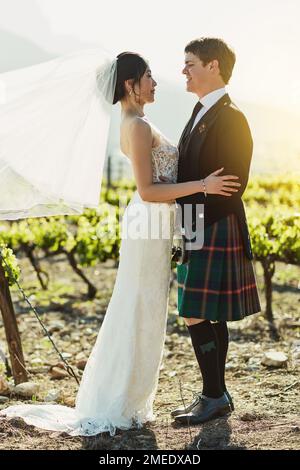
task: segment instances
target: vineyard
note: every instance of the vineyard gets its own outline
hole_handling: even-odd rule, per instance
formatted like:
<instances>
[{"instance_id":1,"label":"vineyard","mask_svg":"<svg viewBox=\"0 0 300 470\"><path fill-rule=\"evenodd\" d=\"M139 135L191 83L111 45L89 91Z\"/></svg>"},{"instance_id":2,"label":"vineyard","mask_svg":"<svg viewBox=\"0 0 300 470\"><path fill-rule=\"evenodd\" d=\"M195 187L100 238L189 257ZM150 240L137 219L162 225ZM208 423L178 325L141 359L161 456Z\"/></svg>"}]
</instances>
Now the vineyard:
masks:
<instances>
[{"instance_id":1,"label":"vineyard","mask_svg":"<svg viewBox=\"0 0 300 470\"><path fill-rule=\"evenodd\" d=\"M103 316L112 291L119 256L120 238L119 220L135 189L133 182L122 180L109 187L104 183L101 193L101 202L97 209L88 209L82 215L35 218L10 222L0 221L0 247L4 261L2 265L11 290L22 340L29 377L39 378L37 369L43 370L42 376L55 365L55 354L43 336L35 319L29 316L29 309L20 299L16 279L21 284L42 315L45 322L63 350L65 356L81 374L79 363L87 357ZM247 374L255 373L260 382L258 362L251 362L252 355L257 356L254 331L266 345L267 349L276 349L278 344L289 355L292 346L300 356L300 348L299 297L298 292L300 257L300 183L294 176L268 177L256 176L250 180L244 198L254 257L254 265L258 278L263 311L259 317L243 320L246 332L244 338L239 326L232 326L231 333L234 354L229 363L228 371L232 385L237 384L238 368L235 364L238 349L247 356L244 388L240 385L247 398ZM165 356L172 362L163 366L159 392L161 396L157 406L164 407L168 401L167 392L163 387L170 387L170 381L180 374L176 371L180 366L180 350L189 358L185 327L175 313L176 309L176 273L174 265L171 280L170 312ZM289 363L287 369L271 370L265 375L266 387L272 382L282 380L282 388L292 383L291 394L295 393L297 375L294 363ZM61 373L62 384L59 402L73 405L75 392L69 384L72 379ZM245 409L242 414L242 426L264 423L266 418L263 413L257 418ZM53 379L51 375L44 381L41 377L40 396L31 396L32 401L46 396ZM17 423L14 433L31 433L31 437L38 440L40 435ZM197 379L183 369L180 377L193 386ZM69 437L67 447L58 448L78 448L78 440ZM8 359L0 371L9 377L10 368ZM161 446L166 436L155 429ZM281 397L280 390L272 389L269 395ZM133 433L131 447L141 438ZM178 432L175 442L182 442L183 436ZM253 448L259 448L259 438L253 441ZM167 419L163 411L157 413L163 421ZM0 334L0 346L4 344L4 335ZM286 414L293 416L293 405ZM289 427L289 421L284 416L283 422ZM35 349L37 340L41 342L40 348ZM240 422L235 424L236 430L240 431ZM280 405L280 412L285 416L284 408ZM282 317L277 313L287 309ZM208 436L213 431L208 424ZM270 441L266 446L270 448L274 444ZM261 399L265 407L268 400ZM175 375L169 375L174 367ZM71 333L72 325L77 330ZM16 398L12 393L11 402Z\"/></svg>"},{"instance_id":2,"label":"vineyard","mask_svg":"<svg viewBox=\"0 0 300 470\"><path fill-rule=\"evenodd\" d=\"M87 286L87 298L93 299L97 292L95 287L84 273L83 268L93 266L108 259L118 260L120 244L120 235L119 224L122 211L129 201L135 188L131 181L121 181L109 188L104 184L101 194L101 202L96 210L89 209L79 216L64 216L45 218L35 218L12 222L0 222L0 244L3 254L16 277L20 274L17 261L18 256L25 255L30 261L42 289L47 289L49 275L41 266L39 260L63 254L72 268ZM276 261L300 266L300 211L300 187L300 183L291 178L257 178L252 179L244 196L254 256L261 264L264 272L266 305L265 315L268 320L273 323L272 302L272 278L275 272ZM10 284L14 283L10 278Z\"/></svg>"}]
</instances>

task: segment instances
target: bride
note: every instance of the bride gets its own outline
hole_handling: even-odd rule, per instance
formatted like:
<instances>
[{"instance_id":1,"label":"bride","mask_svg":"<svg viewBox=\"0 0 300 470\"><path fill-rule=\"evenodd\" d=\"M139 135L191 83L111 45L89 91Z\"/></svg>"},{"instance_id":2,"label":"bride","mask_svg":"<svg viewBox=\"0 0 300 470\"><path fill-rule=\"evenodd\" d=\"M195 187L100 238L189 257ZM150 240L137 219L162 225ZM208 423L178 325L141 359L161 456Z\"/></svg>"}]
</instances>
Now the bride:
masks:
<instances>
[{"instance_id":1,"label":"bride","mask_svg":"<svg viewBox=\"0 0 300 470\"><path fill-rule=\"evenodd\" d=\"M122 236L119 265L113 292L95 344L86 365L76 399L75 408L54 404L43 404L39 405L25 404L8 407L0 412L1 417L21 417L29 424L45 429L66 432L71 435L94 435L104 431L114 435L117 429L128 429L135 426L140 427L146 422L154 420L153 403L157 388L166 330L172 242L174 227L172 216L175 206L175 199L203 191L202 181L192 181L176 184L178 160L178 150L144 115L144 106L154 102L156 83L146 60L137 53L125 52L118 55L115 61L116 67L106 66L105 73L109 73L109 80L113 85L112 103L121 102L122 114L120 137L121 149L131 163L137 188L125 212L122 222ZM35 216L64 212L67 206L76 211L76 205L73 197L62 194L53 185L51 193L44 183L37 191L37 177L34 182L23 166L17 168L16 160L8 161L6 152L6 163L2 168L2 175L6 173L6 180L16 188L15 206L11 205L12 194L0 208L7 218ZM230 197L235 190L230 180L233 176L218 176L220 169L205 178L206 192L212 194L225 194ZM31 201L25 208L24 197L25 191ZM59 178L52 174L54 184ZM56 103L56 112L59 113L59 103ZM85 171L95 171L95 166ZM17 185L21 177L23 185ZM61 198L54 199L55 194ZM158 220L162 220L160 228ZM82 144L87 143L83 138ZM103 84L103 72L101 78Z\"/></svg>"}]
</instances>

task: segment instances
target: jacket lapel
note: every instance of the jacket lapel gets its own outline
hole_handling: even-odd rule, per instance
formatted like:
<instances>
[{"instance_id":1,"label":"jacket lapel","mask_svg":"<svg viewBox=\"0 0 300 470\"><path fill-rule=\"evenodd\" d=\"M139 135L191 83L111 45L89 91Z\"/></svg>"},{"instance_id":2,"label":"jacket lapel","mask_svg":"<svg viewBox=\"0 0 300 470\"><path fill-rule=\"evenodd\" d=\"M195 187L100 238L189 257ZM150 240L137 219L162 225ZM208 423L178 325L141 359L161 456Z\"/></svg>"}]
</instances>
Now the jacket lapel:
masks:
<instances>
[{"instance_id":1,"label":"jacket lapel","mask_svg":"<svg viewBox=\"0 0 300 470\"><path fill-rule=\"evenodd\" d=\"M209 129L213 123L218 113L221 108L230 104L231 100L227 93L222 97L207 111L194 128L190 133L187 143L187 147L195 135L198 135L197 144L198 153L199 152L205 140L207 133Z\"/></svg>"},{"instance_id":2,"label":"jacket lapel","mask_svg":"<svg viewBox=\"0 0 300 470\"><path fill-rule=\"evenodd\" d=\"M190 130L194 121L195 116L194 112L184 131L180 140L178 168L178 182L187 181L191 178L194 173L193 167L195 163L194 159L195 151L197 155L197 161L200 156L200 152L206 138L209 129L212 125L217 117L218 113L223 106L228 106L231 102L229 95L225 94L217 103L208 110L189 134L188 133ZM189 148L192 144L194 151L189 153Z\"/></svg>"}]
</instances>

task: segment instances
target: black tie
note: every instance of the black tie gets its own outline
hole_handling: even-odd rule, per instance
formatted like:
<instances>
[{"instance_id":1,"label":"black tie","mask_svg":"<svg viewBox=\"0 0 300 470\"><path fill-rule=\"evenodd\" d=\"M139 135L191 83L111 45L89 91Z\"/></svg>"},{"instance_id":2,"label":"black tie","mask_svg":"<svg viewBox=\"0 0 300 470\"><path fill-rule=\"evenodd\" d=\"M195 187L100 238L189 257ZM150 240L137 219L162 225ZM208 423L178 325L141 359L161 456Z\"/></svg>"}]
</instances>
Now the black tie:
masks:
<instances>
[{"instance_id":1,"label":"black tie","mask_svg":"<svg viewBox=\"0 0 300 470\"><path fill-rule=\"evenodd\" d=\"M191 132L195 119L199 112L203 107L203 105L199 100L195 107L192 115L191 122L189 128L189 133Z\"/></svg>"},{"instance_id":2,"label":"black tie","mask_svg":"<svg viewBox=\"0 0 300 470\"><path fill-rule=\"evenodd\" d=\"M198 101L194 109L193 114L195 117L201 109L202 109L203 105L200 101Z\"/></svg>"},{"instance_id":3,"label":"black tie","mask_svg":"<svg viewBox=\"0 0 300 470\"><path fill-rule=\"evenodd\" d=\"M179 147L185 141L190 134L195 118L198 113L203 106L203 104L199 101L198 101L193 110L191 117L186 126L184 130L181 138L179 142Z\"/></svg>"},{"instance_id":4,"label":"black tie","mask_svg":"<svg viewBox=\"0 0 300 470\"><path fill-rule=\"evenodd\" d=\"M190 121L187 128L187 132L185 137L187 137L190 133L196 117L199 111L202 109L203 105L199 100L198 102L194 108L192 115L190 119Z\"/></svg>"}]
</instances>

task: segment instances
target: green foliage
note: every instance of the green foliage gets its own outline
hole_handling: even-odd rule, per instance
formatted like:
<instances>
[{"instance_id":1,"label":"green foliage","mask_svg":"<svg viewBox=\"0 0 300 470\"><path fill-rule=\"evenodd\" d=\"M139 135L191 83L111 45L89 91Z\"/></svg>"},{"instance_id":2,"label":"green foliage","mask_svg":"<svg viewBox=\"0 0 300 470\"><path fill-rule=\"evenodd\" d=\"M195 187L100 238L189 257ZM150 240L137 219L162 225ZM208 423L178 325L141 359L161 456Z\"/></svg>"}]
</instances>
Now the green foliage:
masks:
<instances>
[{"instance_id":1,"label":"green foliage","mask_svg":"<svg viewBox=\"0 0 300 470\"><path fill-rule=\"evenodd\" d=\"M13 253L23 252L27 255L38 249L46 256L62 253L71 254L79 265L85 267L92 266L107 259L118 259L120 246L120 231L119 222L125 208L132 196L135 186L132 181L122 180L112 187L102 186L100 203L97 209L86 209L82 215L35 218L11 222L0 222L0 241L5 258L15 274L19 275L19 270L16 259ZM300 265L300 217L298 212L300 205L300 182L294 177L266 177L256 176L251 179L243 198L245 202L254 256L258 260L282 261L293 264Z\"/></svg>"},{"instance_id":2,"label":"green foliage","mask_svg":"<svg viewBox=\"0 0 300 470\"><path fill-rule=\"evenodd\" d=\"M10 286L14 284L15 283L15 279L19 280L20 272L20 270L17 259L12 250L12 249L8 248L6 244L0 241L0 259L2 266L4 270L5 276L8 280L8 282Z\"/></svg>"}]
</instances>

